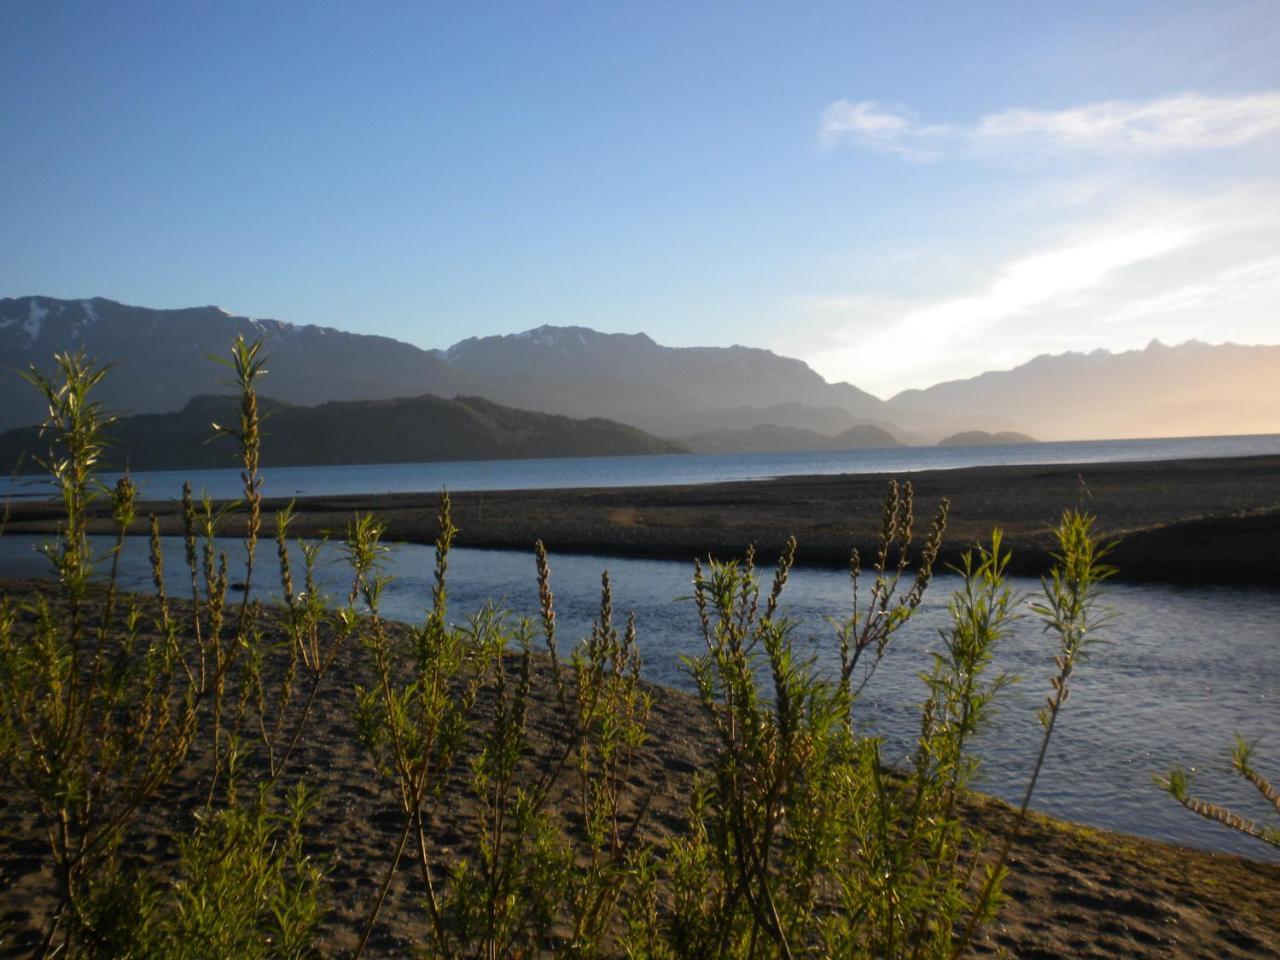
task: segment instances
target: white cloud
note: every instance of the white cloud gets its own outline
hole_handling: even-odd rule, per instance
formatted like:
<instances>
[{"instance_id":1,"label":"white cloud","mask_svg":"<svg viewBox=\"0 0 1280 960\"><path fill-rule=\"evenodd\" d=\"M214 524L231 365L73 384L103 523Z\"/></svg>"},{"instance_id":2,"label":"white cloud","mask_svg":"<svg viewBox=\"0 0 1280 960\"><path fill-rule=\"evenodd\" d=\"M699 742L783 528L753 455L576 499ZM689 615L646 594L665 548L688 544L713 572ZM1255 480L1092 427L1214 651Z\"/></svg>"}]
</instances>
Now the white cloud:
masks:
<instances>
[{"instance_id":1,"label":"white cloud","mask_svg":"<svg viewBox=\"0 0 1280 960\"><path fill-rule=\"evenodd\" d=\"M1280 256L1271 256L1224 268L1194 282L1175 285L1166 291L1132 300L1098 317L1098 324L1116 326L1157 318L1174 317L1192 310L1209 315L1220 315L1225 309L1264 299L1280 304ZM1275 321L1280 333L1280 316Z\"/></svg>"},{"instance_id":2,"label":"white cloud","mask_svg":"<svg viewBox=\"0 0 1280 960\"><path fill-rule=\"evenodd\" d=\"M823 129L829 136L846 132L859 133L874 137L891 138L904 132L914 125L907 118L882 111L879 104L872 101L852 103L842 99L830 105L824 114Z\"/></svg>"},{"instance_id":3,"label":"white cloud","mask_svg":"<svg viewBox=\"0 0 1280 960\"><path fill-rule=\"evenodd\" d=\"M889 152L893 152L912 160L925 161L933 159L940 155L939 149L953 132L950 128L921 126L907 113L895 113L873 101L852 102L840 99L828 105L823 114L821 129L824 140L833 142L846 138L852 138ZM932 146L929 141L935 141L938 146Z\"/></svg>"},{"instance_id":4,"label":"white cloud","mask_svg":"<svg viewBox=\"0 0 1280 960\"><path fill-rule=\"evenodd\" d=\"M889 276L876 275L877 297L854 288L799 299L799 322L806 330L808 362L829 379L848 380L885 397L902 389L1014 366L1040 353L1086 349L1129 350L1156 338L1172 343L1187 339L1280 342L1280 183L1272 174L1252 183L1235 180L1239 165L1200 161L1193 171L1168 161L1178 155L1280 145L1280 90L1231 97L1188 93L1145 100L1109 100L1058 110L1011 108L987 114L968 126L922 123L909 109L868 101L837 101L825 108L820 133L827 143L851 143L922 163L956 155L980 158L1027 157L1017 192L978 211L988 225L958 257L967 270L897 280L899 288L930 291L894 295ZM1011 222L1024 239L1001 254L981 252ZM1045 158L1075 156L1069 179L1057 179Z\"/></svg>"},{"instance_id":5,"label":"white cloud","mask_svg":"<svg viewBox=\"0 0 1280 960\"><path fill-rule=\"evenodd\" d=\"M998 321L1069 294L1091 289L1114 271L1185 246L1195 235L1194 228L1177 224L1142 226L1128 224L1088 234L1059 248L1020 259L1005 265L990 286L979 294L952 298L907 315L901 322L902 331L927 343L939 343L980 329Z\"/></svg>"},{"instance_id":6,"label":"white cloud","mask_svg":"<svg viewBox=\"0 0 1280 960\"><path fill-rule=\"evenodd\" d=\"M976 142L986 144L1040 140L1053 147L1099 151L1130 150L1161 152L1232 148L1280 133L1280 91L1235 97L1212 97L1190 93L1151 101L1113 100L1060 111L1012 109L983 117L971 134Z\"/></svg>"},{"instance_id":7,"label":"white cloud","mask_svg":"<svg viewBox=\"0 0 1280 960\"><path fill-rule=\"evenodd\" d=\"M948 295L929 297L871 297L854 294L803 298L799 308L816 332L805 359L828 379L848 380L885 397L906 388L1013 366L1039 353L1091 348L1130 349L1158 336L1170 343L1189 338L1275 342L1280 334L1280 258L1270 252L1280 247L1280 199L1275 188L1254 186L1204 198L1164 195L1135 199L1122 210L1060 233L1056 240L988 267L986 281Z\"/></svg>"},{"instance_id":8,"label":"white cloud","mask_svg":"<svg viewBox=\"0 0 1280 960\"><path fill-rule=\"evenodd\" d=\"M1280 135L1280 90L1232 97L1218 97L1189 93L1149 100L1110 100L1056 111L1013 108L985 115L972 126L919 124L908 111L884 107L873 101L838 100L828 105L823 114L820 133L827 142L847 140L919 161L933 160L947 153L968 152L985 154L1040 148L1108 154L1127 153L1156 154L1234 148Z\"/></svg>"}]
</instances>

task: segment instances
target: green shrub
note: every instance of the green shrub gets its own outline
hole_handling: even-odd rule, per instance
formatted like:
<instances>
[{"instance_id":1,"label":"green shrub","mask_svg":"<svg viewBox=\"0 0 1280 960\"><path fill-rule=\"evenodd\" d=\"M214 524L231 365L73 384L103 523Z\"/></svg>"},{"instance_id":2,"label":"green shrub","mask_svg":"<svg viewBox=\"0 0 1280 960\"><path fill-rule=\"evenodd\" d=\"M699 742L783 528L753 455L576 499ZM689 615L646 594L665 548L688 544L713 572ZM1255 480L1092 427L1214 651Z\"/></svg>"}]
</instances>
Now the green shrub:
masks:
<instances>
[{"instance_id":1,"label":"green shrub","mask_svg":"<svg viewBox=\"0 0 1280 960\"><path fill-rule=\"evenodd\" d=\"M868 605L857 606L859 565L854 557L855 609L837 628L842 667L834 676L823 675L812 660L799 657L791 640L794 625L777 613L794 554L794 541L784 551L763 605L750 553L744 563L714 563L695 572L694 587L708 654L689 663L702 702L720 737L714 776L703 782L693 801L691 832L672 841L629 934L631 955L658 957L838 956L843 957L953 957L965 951L980 924L994 917L1011 834L993 859L982 860L986 838L962 823L956 802L979 765L967 745L988 718L993 699L1013 678L987 672L996 646L1015 615L1016 599L1006 582L1007 555L997 530L990 545L967 553L960 569L964 583L950 600L951 624L926 676L919 738L906 771L891 771L883 764L880 739L859 735L854 719L860 683L852 684L856 665L868 651L867 675L874 671L894 633L908 621L927 587L946 520L946 504L941 505L907 591L898 593L911 543L911 489L891 489ZM1069 511L1057 531L1061 552L1037 611L1059 640L1058 668L1042 718L1046 746L1069 689L1069 677L1091 638L1097 584L1107 575L1087 516ZM1042 748L1013 831L1020 829L1045 752ZM660 908L664 891L674 904L666 913Z\"/></svg>"}]
</instances>

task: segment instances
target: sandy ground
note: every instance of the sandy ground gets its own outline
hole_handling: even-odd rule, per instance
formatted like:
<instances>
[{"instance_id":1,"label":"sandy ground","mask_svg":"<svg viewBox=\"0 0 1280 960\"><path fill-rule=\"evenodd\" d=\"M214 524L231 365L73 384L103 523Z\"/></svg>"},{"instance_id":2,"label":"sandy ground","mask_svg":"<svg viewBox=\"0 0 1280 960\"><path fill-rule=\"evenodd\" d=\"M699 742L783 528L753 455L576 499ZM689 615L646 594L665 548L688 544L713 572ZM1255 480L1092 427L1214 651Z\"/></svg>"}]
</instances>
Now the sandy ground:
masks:
<instances>
[{"instance_id":1,"label":"sandy ground","mask_svg":"<svg viewBox=\"0 0 1280 960\"><path fill-rule=\"evenodd\" d=\"M1280 867L1229 855L1210 854L1034 816L1014 848L1006 890L1010 899L976 952L985 956L1002 947L1018 958L1252 958L1280 956ZM325 953L340 956L354 946L372 894L391 857L402 821L394 788L379 779L354 738L350 689L366 671L360 654L353 649L342 657L321 695L308 737L292 771L327 791L315 824L311 852L328 862L332 911L325 926ZM644 836L655 840L683 827L691 777L707 765L713 737L699 705L684 693L656 687L648 739L628 782L631 799L651 796ZM50 904L46 848L31 808L18 791L0 789L0 922L7 926L0 953L24 957L37 937L41 919ZM187 828L200 765L195 757L183 777L149 807L125 846L130 856L164 863L173 856L174 833ZM425 914L418 904L420 880L412 861L399 869L368 956L402 957L426 937ZM447 873L452 852L466 848L477 807L455 783L431 821L442 873ZM537 664L530 724L536 751L547 751L559 733L555 701L545 661ZM997 832L1007 828L1012 812L998 801L974 795L965 815ZM0 584L0 592L29 597L40 586L11 582ZM455 767L455 779L465 770L465 756ZM566 783L554 802L567 802Z\"/></svg>"},{"instance_id":2,"label":"sandy ground","mask_svg":"<svg viewBox=\"0 0 1280 960\"><path fill-rule=\"evenodd\" d=\"M1190 582L1243 582L1280 585L1280 456L1137 463L994 467L919 472L901 477L915 485L917 529L923 532L940 497L951 500L951 523L942 558L949 562L1000 524L1014 553L1013 572L1039 574L1047 568L1052 543L1046 531L1064 508L1080 504L1097 515L1100 531L1123 540L1113 558L1122 578ZM873 550L888 478L884 475L841 475L670 487L480 492L452 495L460 546L527 549L540 537L553 553L577 552L668 557L685 561L709 554L736 557L751 542L766 556L775 556L788 534L798 537L801 564L844 565L854 545L867 557ZM355 512L372 511L387 523L389 539L431 543L437 534L435 495L402 495L317 497L300 500L296 533L312 535L326 529L340 535ZM58 516L52 504L14 503L8 529L15 532L50 531ZM175 503L144 505L140 513L158 512L167 533L180 529Z\"/></svg>"}]
</instances>

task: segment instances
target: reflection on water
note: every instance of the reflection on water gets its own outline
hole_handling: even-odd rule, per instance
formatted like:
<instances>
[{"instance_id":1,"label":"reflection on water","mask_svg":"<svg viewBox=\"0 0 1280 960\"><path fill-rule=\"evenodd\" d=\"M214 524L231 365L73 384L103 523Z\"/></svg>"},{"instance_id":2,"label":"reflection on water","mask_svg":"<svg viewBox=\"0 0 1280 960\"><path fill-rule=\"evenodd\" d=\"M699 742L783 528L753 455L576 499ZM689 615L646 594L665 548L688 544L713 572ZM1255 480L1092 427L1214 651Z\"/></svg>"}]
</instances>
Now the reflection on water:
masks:
<instances>
[{"instance_id":1,"label":"reflection on water","mask_svg":"<svg viewBox=\"0 0 1280 960\"><path fill-rule=\"evenodd\" d=\"M1280 777L1280 638L1277 623L1280 595L1273 591L1217 587L1199 589L1116 584L1107 589L1107 602L1117 617L1075 676L1072 697L1061 718L1036 795L1036 808L1081 822L1190 845L1279 860L1267 847L1190 814L1153 786L1152 777L1178 761L1198 769L1197 792L1265 822L1275 811L1230 772L1229 749L1234 732L1258 742L1258 767ZM552 571L562 642L585 635L598 605L600 571L607 566L613 578L615 611L635 611L647 677L654 682L689 689L680 655L701 653L696 616L686 597L691 593L691 566L668 561L553 555ZM1029 614L1003 643L995 668L1019 674L1024 680L1006 693L994 725L977 744L985 762L980 788L1016 802L1039 744L1034 714L1048 691L1053 643ZM885 737L887 758L905 758L917 728L922 686L918 678L945 622L945 598L956 582L940 576L916 618L897 638L858 706L862 729ZM450 614L458 620L493 599L521 616L537 617L533 554L457 549L450 555ZM832 632L823 617L847 612L850 582L844 573L800 568L791 575L783 610L798 622L796 638L823 662L833 659ZM386 562L395 579L385 595L385 614L407 622L419 622L429 601L433 560L430 547L398 545ZM48 562L34 553L32 538L0 537L0 576L44 574ZM129 541L121 578L126 589L146 591L151 587L145 540ZM333 597L345 596L349 583L337 549L330 547L323 553L322 584ZM166 538L167 562L173 577L181 575L181 540ZM274 585L274 556L260 551L261 585ZM1039 589L1038 581L1019 579L1016 586L1028 595Z\"/></svg>"}]
</instances>

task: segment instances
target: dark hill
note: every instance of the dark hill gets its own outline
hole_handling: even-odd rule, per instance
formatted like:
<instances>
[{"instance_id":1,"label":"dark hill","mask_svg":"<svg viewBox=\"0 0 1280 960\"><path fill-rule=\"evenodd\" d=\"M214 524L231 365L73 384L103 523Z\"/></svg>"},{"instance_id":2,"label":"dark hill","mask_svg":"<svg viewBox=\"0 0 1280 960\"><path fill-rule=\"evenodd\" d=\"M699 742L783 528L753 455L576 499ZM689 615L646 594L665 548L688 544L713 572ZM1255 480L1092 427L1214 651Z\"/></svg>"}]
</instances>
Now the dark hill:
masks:
<instances>
[{"instance_id":1,"label":"dark hill","mask_svg":"<svg viewBox=\"0 0 1280 960\"><path fill-rule=\"evenodd\" d=\"M835 449L854 449L887 448L904 446L894 435L884 428L871 424L857 424L842 432L834 437Z\"/></svg>"},{"instance_id":2,"label":"dark hill","mask_svg":"<svg viewBox=\"0 0 1280 960\"><path fill-rule=\"evenodd\" d=\"M513 409L471 396L452 400L426 395L395 400L330 402L314 407L301 407L264 399L263 466L289 466L684 453L686 448L625 425L599 418L580 420ZM141 415L119 419L107 431L111 445L105 465L143 470L234 467L233 441L221 438L209 442L213 422L234 422L234 399L222 396L200 396L175 413ZM0 467L9 472L21 454L41 453L48 447L33 428L17 428L0 435Z\"/></svg>"}]
</instances>

